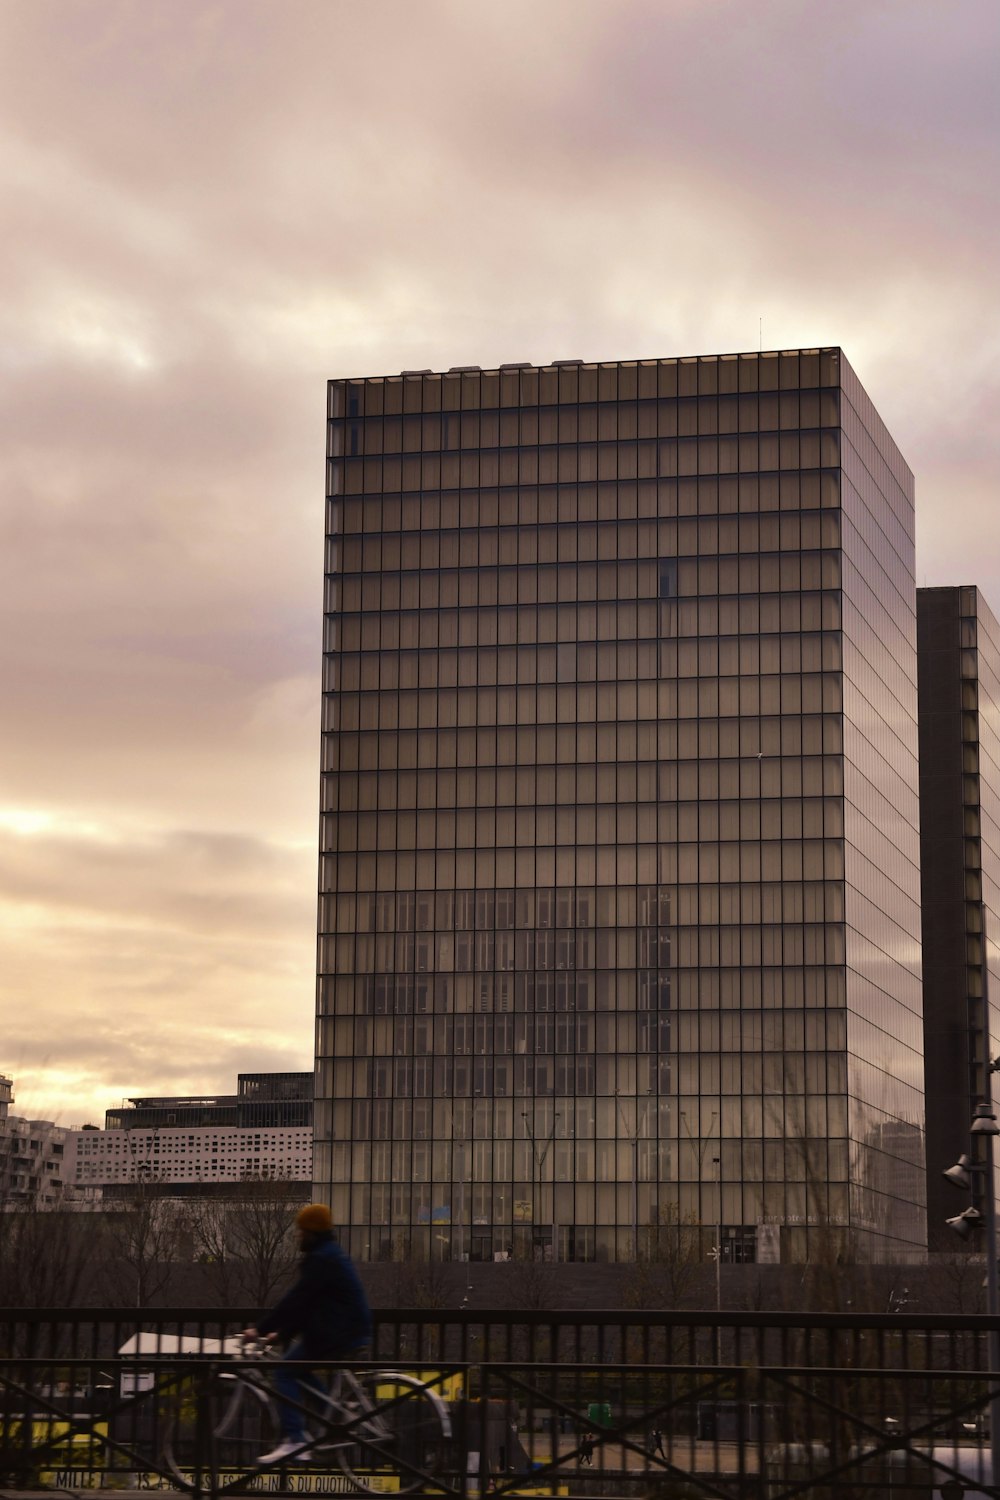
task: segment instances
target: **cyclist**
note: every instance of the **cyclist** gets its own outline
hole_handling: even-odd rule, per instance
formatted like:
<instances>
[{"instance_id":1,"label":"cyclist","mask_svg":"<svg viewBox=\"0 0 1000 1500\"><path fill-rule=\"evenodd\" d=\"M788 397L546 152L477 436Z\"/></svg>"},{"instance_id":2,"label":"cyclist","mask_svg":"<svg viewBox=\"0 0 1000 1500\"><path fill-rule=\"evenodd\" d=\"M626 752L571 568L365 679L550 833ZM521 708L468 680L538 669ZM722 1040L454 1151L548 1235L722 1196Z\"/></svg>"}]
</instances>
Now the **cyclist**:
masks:
<instances>
[{"instance_id":1,"label":"cyclist","mask_svg":"<svg viewBox=\"0 0 1000 1500\"><path fill-rule=\"evenodd\" d=\"M299 1211L295 1221L301 1255L299 1280L272 1311L242 1333L245 1340L284 1341L285 1350L273 1381L281 1400L278 1405L282 1437L277 1447L257 1458L260 1465L274 1464L292 1456L301 1461L308 1459L311 1439L304 1425L303 1402L308 1393L323 1390L313 1370L295 1367L363 1355L371 1341L372 1321L366 1293L351 1260L333 1238L333 1222L329 1208L323 1204L310 1204Z\"/></svg>"}]
</instances>

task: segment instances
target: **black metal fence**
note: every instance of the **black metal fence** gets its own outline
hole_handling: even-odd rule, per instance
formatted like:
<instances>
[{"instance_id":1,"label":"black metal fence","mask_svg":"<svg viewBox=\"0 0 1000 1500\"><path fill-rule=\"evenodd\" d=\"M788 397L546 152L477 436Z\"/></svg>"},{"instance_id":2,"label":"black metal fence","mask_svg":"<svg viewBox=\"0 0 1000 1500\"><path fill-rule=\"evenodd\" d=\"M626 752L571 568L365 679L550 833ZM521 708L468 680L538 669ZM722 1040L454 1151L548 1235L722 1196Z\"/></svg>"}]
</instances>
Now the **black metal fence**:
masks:
<instances>
[{"instance_id":1,"label":"black metal fence","mask_svg":"<svg viewBox=\"0 0 1000 1500\"><path fill-rule=\"evenodd\" d=\"M491 1494L599 1497L829 1497L1000 1495L991 1470L990 1407L1000 1396L1000 1372L989 1369L990 1319L980 1316L656 1313L378 1311L371 1359L352 1364L333 1402L305 1389L297 1402L313 1437L283 1462L258 1463L280 1436L273 1361L238 1358L240 1332L254 1312L85 1310L61 1312L0 1311L0 1483L27 1489L172 1489L213 1497L228 1493L406 1493L461 1497Z\"/></svg>"}]
</instances>

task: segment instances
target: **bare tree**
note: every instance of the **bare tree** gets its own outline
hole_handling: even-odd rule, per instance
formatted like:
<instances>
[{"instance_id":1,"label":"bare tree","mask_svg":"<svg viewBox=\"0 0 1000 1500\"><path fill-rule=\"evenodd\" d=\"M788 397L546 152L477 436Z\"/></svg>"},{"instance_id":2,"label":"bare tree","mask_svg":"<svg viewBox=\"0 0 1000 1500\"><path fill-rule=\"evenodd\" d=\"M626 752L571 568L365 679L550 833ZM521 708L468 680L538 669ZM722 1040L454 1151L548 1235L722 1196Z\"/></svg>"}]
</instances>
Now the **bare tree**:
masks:
<instances>
[{"instance_id":1,"label":"bare tree","mask_svg":"<svg viewBox=\"0 0 1000 1500\"><path fill-rule=\"evenodd\" d=\"M957 1252L949 1254L939 1253L932 1256L925 1277L927 1288L925 1295L935 1310L960 1313L981 1313L986 1310L985 1275L985 1259L982 1255Z\"/></svg>"},{"instance_id":2,"label":"bare tree","mask_svg":"<svg viewBox=\"0 0 1000 1500\"><path fill-rule=\"evenodd\" d=\"M811 1134L806 1126L804 1106L786 1107L783 1113L774 1104L768 1104L768 1113L774 1128L773 1138L783 1144L788 1191L798 1191L805 1256L799 1277L789 1276L782 1283L788 1309L806 1309L822 1312L843 1312L852 1309L886 1310L868 1266L858 1261L855 1232L844 1215L831 1211L831 1186L826 1177L826 1144L824 1136Z\"/></svg>"},{"instance_id":3,"label":"bare tree","mask_svg":"<svg viewBox=\"0 0 1000 1500\"><path fill-rule=\"evenodd\" d=\"M30 1200L16 1204L0 1205L0 1305L25 1307L71 1307L79 1304L88 1286L90 1269L95 1257L95 1241L100 1241L100 1225L95 1225L90 1215L73 1213L61 1208L42 1206Z\"/></svg>"},{"instance_id":4,"label":"bare tree","mask_svg":"<svg viewBox=\"0 0 1000 1500\"><path fill-rule=\"evenodd\" d=\"M392 1279L394 1306L401 1308L441 1308L454 1307L454 1279L450 1266L436 1260L401 1260L394 1263Z\"/></svg>"},{"instance_id":5,"label":"bare tree","mask_svg":"<svg viewBox=\"0 0 1000 1500\"><path fill-rule=\"evenodd\" d=\"M189 1209L189 1221L192 1237L194 1258L202 1267L208 1290L217 1306L226 1309L242 1305L243 1268L232 1247L228 1219L229 1202L223 1199L205 1198L192 1203Z\"/></svg>"},{"instance_id":6,"label":"bare tree","mask_svg":"<svg viewBox=\"0 0 1000 1500\"><path fill-rule=\"evenodd\" d=\"M506 1267L504 1278L510 1304L514 1308L529 1311L543 1311L551 1308L558 1303L559 1272L550 1264L537 1259L515 1257Z\"/></svg>"},{"instance_id":7,"label":"bare tree","mask_svg":"<svg viewBox=\"0 0 1000 1500\"><path fill-rule=\"evenodd\" d=\"M690 1304L693 1294L706 1279L701 1254L701 1228L695 1213L681 1217L676 1201L660 1205L656 1222L646 1226L640 1240L638 1258L624 1269L622 1296L625 1306L652 1308L679 1308Z\"/></svg>"},{"instance_id":8,"label":"bare tree","mask_svg":"<svg viewBox=\"0 0 1000 1500\"><path fill-rule=\"evenodd\" d=\"M129 1194L104 1213L106 1256L103 1267L106 1294L110 1302L141 1307L156 1305L167 1288L185 1237L186 1223L177 1203L164 1197L154 1182L139 1180Z\"/></svg>"},{"instance_id":9,"label":"bare tree","mask_svg":"<svg viewBox=\"0 0 1000 1500\"><path fill-rule=\"evenodd\" d=\"M266 1306L277 1288L290 1277L296 1264L297 1250L291 1230L294 1212L305 1201L303 1196L290 1198L288 1184L264 1180L246 1184L246 1190L235 1206L231 1222L232 1243L244 1268L244 1288L251 1305Z\"/></svg>"},{"instance_id":10,"label":"bare tree","mask_svg":"<svg viewBox=\"0 0 1000 1500\"><path fill-rule=\"evenodd\" d=\"M43 1141L29 1139L34 1129L21 1120L8 1121L5 1103L0 1115L0 1305L27 1307L75 1306L85 1294L94 1247L94 1232L88 1216L72 1212L66 1207L64 1186L50 1177L51 1163L43 1164L49 1146Z\"/></svg>"},{"instance_id":11,"label":"bare tree","mask_svg":"<svg viewBox=\"0 0 1000 1500\"><path fill-rule=\"evenodd\" d=\"M246 1178L223 1197L199 1199L191 1208L190 1223L196 1257L203 1263L211 1287L221 1306L249 1305L265 1308L272 1300L277 1289L290 1277L295 1265L296 1249L291 1231L293 1213L304 1197L295 1185L265 1177Z\"/></svg>"}]
</instances>

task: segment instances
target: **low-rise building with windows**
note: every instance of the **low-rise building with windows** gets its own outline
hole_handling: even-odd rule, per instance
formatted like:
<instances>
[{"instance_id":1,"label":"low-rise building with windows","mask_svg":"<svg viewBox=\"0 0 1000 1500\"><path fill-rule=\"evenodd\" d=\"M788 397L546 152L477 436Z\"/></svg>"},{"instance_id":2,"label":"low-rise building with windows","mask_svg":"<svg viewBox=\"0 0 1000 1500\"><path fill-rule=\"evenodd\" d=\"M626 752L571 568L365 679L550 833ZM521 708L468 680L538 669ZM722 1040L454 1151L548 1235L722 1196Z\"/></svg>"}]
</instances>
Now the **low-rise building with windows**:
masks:
<instances>
[{"instance_id":1,"label":"low-rise building with windows","mask_svg":"<svg viewBox=\"0 0 1000 1500\"><path fill-rule=\"evenodd\" d=\"M250 1073L239 1075L236 1094L205 1096L136 1096L120 1107L107 1110L105 1130L88 1127L74 1133L73 1181L79 1189L101 1190L109 1199L129 1196L138 1186L172 1197L225 1193L241 1182L264 1181L294 1185L312 1181L312 1073Z\"/></svg>"},{"instance_id":2,"label":"low-rise building with windows","mask_svg":"<svg viewBox=\"0 0 1000 1500\"><path fill-rule=\"evenodd\" d=\"M263 1179L287 1183L310 1182L312 1169L312 1127L247 1129L230 1126L206 1126L74 1131L73 1182L81 1188L102 1188L111 1198L138 1184L161 1188L169 1197L209 1192L244 1181Z\"/></svg>"}]
</instances>

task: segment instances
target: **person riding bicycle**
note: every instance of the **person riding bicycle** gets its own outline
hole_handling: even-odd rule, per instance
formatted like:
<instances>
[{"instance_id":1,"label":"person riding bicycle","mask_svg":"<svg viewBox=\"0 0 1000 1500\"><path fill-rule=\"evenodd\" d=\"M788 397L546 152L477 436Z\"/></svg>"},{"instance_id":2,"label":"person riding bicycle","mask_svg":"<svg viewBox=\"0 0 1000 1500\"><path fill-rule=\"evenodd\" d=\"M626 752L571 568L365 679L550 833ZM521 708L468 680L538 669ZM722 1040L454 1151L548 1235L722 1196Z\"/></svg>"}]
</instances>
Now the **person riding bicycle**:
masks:
<instances>
[{"instance_id":1,"label":"person riding bicycle","mask_svg":"<svg viewBox=\"0 0 1000 1500\"><path fill-rule=\"evenodd\" d=\"M257 1458L259 1464L273 1464L292 1456L301 1461L308 1459L310 1436L306 1430L302 1408L306 1394L323 1390L313 1371L295 1365L345 1359L365 1353L373 1335L371 1313L365 1290L349 1257L333 1238L333 1220L327 1205L311 1204L298 1211L295 1222L302 1256L298 1282L258 1324L243 1331L245 1341L283 1341L285 1349L273 1382L280 1397L286 1398L278 1403L282 1437L277 1447Z\"/></svg>"}]
</instances>

